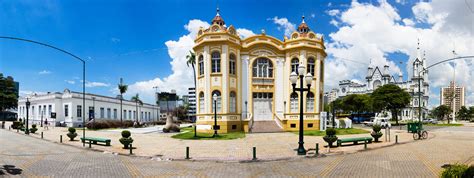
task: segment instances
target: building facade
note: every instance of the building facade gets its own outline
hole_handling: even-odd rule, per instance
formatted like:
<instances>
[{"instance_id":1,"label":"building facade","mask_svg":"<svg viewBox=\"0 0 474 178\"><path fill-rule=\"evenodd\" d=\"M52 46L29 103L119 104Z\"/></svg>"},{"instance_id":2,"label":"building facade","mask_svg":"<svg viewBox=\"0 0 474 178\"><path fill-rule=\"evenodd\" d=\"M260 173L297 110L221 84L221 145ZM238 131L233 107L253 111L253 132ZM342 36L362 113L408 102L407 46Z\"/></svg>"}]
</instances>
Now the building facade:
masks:
<instances>
[{"instance_id":1,"label":"building facade","mask_svg":"<svg viewBox=\"0 0 474 178\"><path fill-rule=\"evenodd\" d=\"M454 82L452 80L449 87L442 87L440 91L440 105L446 105L450 107L455 113L456 114L462 106L465 106L465 87L461 86L456 86Z\"/></svg>"},{"instance_id":2,"label":"building facade","mask_svg":"<svg viewBox=\"0 0 474 178\"><path fill-rule=\"evenodd\" d=\"M217 114L217 123L219 132L246 131L252 130L253 124L262 121L276 124L282 130L298 130L299 120L299 102L303 102L304 112L304 130L319 130L319 114L322 109L324 74L324 60L326 56L323 38L312 31L303 20L296 31L291 34L290 38L284 37L283 41L267 35L262 29L262 33L243 39L239 37L234 26L227 26L218 11L209 28L201 28L198 32L195 42L194 50L197 57L197 65L196 76L197 84L196 93L197 129L201 132L212 132L215 110ZM306 70L314 77L311 83L310 92L304 94L304 101L299 101L299 93L293 93L289 77L292 72L296 72L299 65L305 66Z\"/></svg>"},{"instance_id":3,"label":"building facade","mask_svg":"<svg viewBox=\"0 0 474 178\"><path fill-rule=\"evenodd\" d=\"M26 99L27 97L31 104L29 110L29 123L39 123L47 119L49 123L59 125L59 123L63 123L68 126L77 127L82 127L84 118L87 122L93 119L98 120L102 119L115 120L120 120L121 114L123 120L128 120L142 122L149 122L157 120L157 111L160 109L153 105L144 103L143 105L138 105L138 110L135 102L123 99L122 112L120 112L120 101L119 97L116 98L91 94L86 94L86 106L82 108L83 102L83 97L82 93L72 91L65 89L63 93L58 92L43 94L34 94L18 99L18 118L26 119ZM83 116L82 109L86 109L85 116Z\"/></svg>"},{"instance_id":4,"label":"building facade","mask_svg":"<svg viewBox=\"0 0 474 178\"><path fill-rule=\"evenodd\" d=\"M428 113L429 91L428 74L426 61L425 54L421 58L420 49L418 46L417 51L417 56L413 63L413 74L409 80L404 81L402 73L397 76L390 75L390 70L388 65L384 65L383 69L370 64L367 70L367 74L365 78L366 83L360 83L349 80L341 80L337 89L337 99L351 94L369 94L379 87L388 84L395 84L409 93L411 97L410 104L399 113L399 117L403 120L409 120L418 119L418 107L422 106L422 117L424 118ZM418 92L418 85L421 84L420 92ZM419 101L419 96L422 99Z\"/></svg>"}]
</instances>

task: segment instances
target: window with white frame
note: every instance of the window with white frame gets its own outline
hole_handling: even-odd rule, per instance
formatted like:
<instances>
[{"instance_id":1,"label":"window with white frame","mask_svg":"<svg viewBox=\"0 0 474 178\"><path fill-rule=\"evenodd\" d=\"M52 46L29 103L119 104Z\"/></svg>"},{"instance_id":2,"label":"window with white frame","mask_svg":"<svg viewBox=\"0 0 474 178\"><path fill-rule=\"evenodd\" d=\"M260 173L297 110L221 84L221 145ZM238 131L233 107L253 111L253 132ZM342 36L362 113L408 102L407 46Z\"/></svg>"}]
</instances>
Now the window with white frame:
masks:
<instances>
[{"instance_id":1,"label":"window with white frame","mask_svg":"<svg viewBox=\"0 0 474 178\"><path fill-rule=\"evenodd\" d=\"M82 117L82 106L81 105L77 105L77 117Z\"/></svg>"},{"instance_id":2,"label":"window with white frame","mask_svg":"<svg viewBox=\"0 0 474 178\"><path fill-rule=\"evenodd\" d=\"M231 53L229 56L229 74L235 75L236 73L236 57L235 55Z\"/></svg>"},{"instance_id":3,"label":"window with white frame","mask_svg":"<svg viewBox=\"0 0 474 178\"><path fill-rule=\"evenodd\" d=\"M204 64L203 55L200 55L198 59L198 65L199 75L204 75Z\"/></svg>"},{"instance_id":4,"label":"window with white frame","mask_svg":"<svg viewBox=\"0 0 474 178\"><path fill-rule=\"evenodd\" d=\"M111 115L111 109L109 108L107 108L107 117L108 119L112 118Z\"/></svg>"},{"instance_id":5,"label":"window with white frame","mask_svg":"<svg viewBox=\"0 0 474 178\"><path fill-rule=\"evenodd\" d=\"M64 116L67 117L68 117L69 111L69 105L64 105ZM34 109L34 108L35 107L31 108Z\"/></svg>"},{"instance_id":6,"label":"window with white frame","mask_svg":"<svg viewBox=\"0 0 474 178\"><path fill-rule=\"evenodd\" d=\"M315 76L315 72L314 74L315 68L315 61L313 57L309 57L311 58L308 58L307 69L307 73L309 73L313 76Z\"/></svg>"},{"instance_id":7,"label":"window with white frame","mask_svg":"<svg viewBox=\"0 0 474 178\"><path fill-rule=\"evenodd\" d=\"M221 61L221 57L219 52L216 51L212 53L211 58L211 63L212 73L220 73L220 69L221 65L220 66Z\"/></svg>"},{"instance_id":8,"label":"window with white frame","mask_svg":"<svg viewBox=\"0 0 474 178\"><path fill-rule=\"evenodd\" d=\"M116 119L117 119L117 109L114 109L113 112L113 118Z\"/></svg>"},{"instance_id":9,"label":"window with white frame","mask_svg":"<svg viewBox=\"0 0 474 178\"><path fill-rule=\"evenodd\" d=\"M258 58L258 59L254 61L253 68L253 77L268 78L272 78L273 76L273 65L269 59L265 58Z\"/></svg>"},{"instance_id":10,"label":"window with white frame","mask_svg":"<svg viewBox=\"0 0 474 178\"><path fill-rule=\"evenodd\" d=\"M100 109L100 118L105 118L105 110L102 106Z\"/></svg>"},{"instance_id":11,"label":"window with white frame","mask_svg":"<svg viewBox=\"0 0 474 178\"><path fill-rule=\"evenodd\" d=\"M221 112L221 95L220 91L216 90L215 89L212 93L211 100L212 100L213 112L215 107L216 109L218 111L216 112ZM213 96L214 97L215 94L217 96L217 100L218 101L214 102ZM215 106L215 102L216 104L217 102L217 109Z\"/></svg>"},{"instance_id":12,"label":"window with white frame","mask_svg":"<svg viewBox=\"0 0 474 178\"><path fill-rule=\"evenodd\" d=\"M308 92L307 94L306 103L306 112L314 112L314 94L312 92Z\"/></svg>"},{"instance_id":13,"label":"window with white frame","mask_svg":"<svg viewBox=\"0 0 474 178\"><path fill-rule=\"evenodd\" d=\"M298 58L293 58L291 61L291 72L296 72L294 73L298 74L298 70L297 70L299 65L299 61Z\"/></svg>"},{"instance_id":14,"label":"window with white frame","mask_svg":"<svg viewBox=\"0 0 474 178\"><path fill-rule=\"evenodd\" d=\"M203 92L200 92L199 97L199 112L202 113L204 112L205 106L204 99L205 101L204 94Z\"/></svg>"},{"instance_id":15,"label":"window with white frame","mask_svg":"<svg viewBox=\"0 0 474 178\"><path fill-rule=\"evenodd\" d=\"M294 113L298 112L298 94L295 92L293 92L290 96L290 110L293 114Z\"/></svg>"},{"instance_id":16,"label":"window with white frame","mask_svg":"<svg viewBox=\"0 0 474 178\"><path fill-rule=\"evenodd\" d=\"M232 113L236 112L236 93L234 92L230 92L230 102L229 100L230 104L229 102L230 112Z\"/></svg>"}]
</instances>

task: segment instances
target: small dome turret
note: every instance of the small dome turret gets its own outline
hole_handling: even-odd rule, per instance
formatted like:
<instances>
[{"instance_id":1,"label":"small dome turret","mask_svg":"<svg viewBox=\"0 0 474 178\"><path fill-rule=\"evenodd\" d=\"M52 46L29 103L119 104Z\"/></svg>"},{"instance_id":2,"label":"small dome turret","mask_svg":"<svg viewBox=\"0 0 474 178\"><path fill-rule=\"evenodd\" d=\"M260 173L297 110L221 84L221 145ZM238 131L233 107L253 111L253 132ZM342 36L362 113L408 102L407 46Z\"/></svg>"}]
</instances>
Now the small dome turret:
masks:
<instances>
[{"instance_id":1,"label":"small dome turret","mask_svg":"<svg viewBox=\"0 0 474 178\"><path fill-rule=\"evenodd\" d=\"M223 19L220 15L219 13L220 11L218 7L217 9L217 13L215 17L213 18L212 23L212 24L216 24L221 26L225 25L225 21Z\"/></svg>"},{"instance_id":2,"label":"small dome turret","mask_svg":"<svg viewBox=\"0 0 474 178\"><path fill-rule=\"evenodd\" d=\"M306 17L302 16L302 21L300 25L299 25L297 30L298 30L299 33L307 33L311 30L310 29L306 23L305 24L304 18Z\"/></svg>"}]
</instances>

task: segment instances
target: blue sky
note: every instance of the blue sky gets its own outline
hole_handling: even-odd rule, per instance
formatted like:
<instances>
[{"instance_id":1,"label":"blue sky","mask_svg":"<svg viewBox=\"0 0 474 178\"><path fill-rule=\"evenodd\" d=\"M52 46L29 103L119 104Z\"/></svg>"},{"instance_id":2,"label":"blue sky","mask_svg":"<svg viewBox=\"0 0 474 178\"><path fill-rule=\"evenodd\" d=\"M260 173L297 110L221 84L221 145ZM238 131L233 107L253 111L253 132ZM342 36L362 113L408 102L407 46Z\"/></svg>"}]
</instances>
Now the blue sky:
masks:
<instances>
[{"instance_id":1,"label":"blue sky","mask_svg":"<svg viewBox=\"0 0 474 178\"><path fill-rule=\"evenodd\" d=\"M237 28L244 28L260 34L261 29L265 29L266 33L282 40L285 28L276 23L271 18L286 18L290 23L299 25L302 15L306 15L306 21L313 31L324 35L328 43L349 43L337 37L332 38L330 34L336 34L346 27L357 27L343 17L344 12L357 7L352 1L316 1L312 0L272 1L268 0L258 1L201 1L197 0L133 1L118 0L90 1L61 1L7 0L0 2L0 36L11 36L41 41L62 48L79 56L87 61L87 92L112 96L120 77L123 77L126 83L135 84L156 79L166 82L165 78L173 74L171 50L165 43L171 41L179 42L180 38L191 33L183 27L194 18L209 23L215 15L217 3L221 10L221 14L228 25L233 25ZM24 94L31 91L61 91L65 88L81 91L81 66L79 62L68 56L48 48L23 42L0 40L0 71L6 75L10 75L20 82L20 87ZM432 29L436 24L428 20L428 14L426 21L419 20L412 9L420 2L407 0L408 1L362 1L357 3L369 10L373 7L390 11L382 5L389 4L401 18L395 21L403 25L402 19L410 19L416 22L412 25L405 25L417 29ZM335 66L341 65L346 66L359 65L360 72L345 76L347 79L361 79L369 59L362 56L370 56L370 52L366 55L353 55L358 57L344 57L335 46L334 52L329 52L328 61L333 61ZM416 47L416 39L409 39L412 45L403 52L383 49L382 59L393 62L406 77L408 75L406 66L401 66L400 62L406 63L412 56ZM147 84L148 88L131 92L144 92L146 101L152 102L149 93L154 90ZM343 58L359 61L362 65L345 61L336 63ZM338 10L339 14L330 14L330 10ZM330 21L339 21L339 25L334 25ZM181 93L186 90L178 88ZM343 78L333 78L337 81ZM436 86L433 91L439 91Z\"/></svg>"}]
</instances>

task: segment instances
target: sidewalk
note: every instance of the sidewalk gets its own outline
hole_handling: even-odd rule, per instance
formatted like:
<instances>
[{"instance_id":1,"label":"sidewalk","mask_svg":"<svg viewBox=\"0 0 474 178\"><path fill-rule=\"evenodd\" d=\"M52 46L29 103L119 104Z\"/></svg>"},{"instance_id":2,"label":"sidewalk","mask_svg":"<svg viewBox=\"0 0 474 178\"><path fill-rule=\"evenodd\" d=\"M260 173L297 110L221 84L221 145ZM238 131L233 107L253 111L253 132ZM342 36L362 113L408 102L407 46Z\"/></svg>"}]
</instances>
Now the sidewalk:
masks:
<instances>
[{"instance_id":1,"label":"sidewalk","mask_svg":"<svg viewBox=\"0 0 474 178\"><path fill-rule=\"evenodd\" d=\"M272 160L297 158L295 149L298 147L298 135L290 132L274 133L264 133L246 134L246 138L231 140L182 140L171 138L175 133L170 133L148 132L149 130L155 130L154 126L142 129L148 131L146 132L135 129L131 136L134 140L133 147L138 147L132 151L137 156L153 157L157 159L185 159L185 148L190 146L190 157L194 160L240 161L252 160L252 147L256 147L258 160ZM364 150L364 144L354 145L344 146L329 149L323 146L327 145L321 136L304 136L305 149L312 149L308 155L314 155L314 150L316 143L319 143L319 153L328 155L352 153ZM129 149L122 149L122 145L118 140L121 138L120 129L113 129L96 131L86 130L86 137L100 137L112 139L111 146L92 145L93 149L107 152L111 152L121 154L129 154ZM63 135L63 144L79 147L84 145L79 141L82 136L82 130L77 129L78 137L75 138L76 141L69 141L67 135L67 128L63 127L52 127L48 130L38 127L36 134L30 134L31 136L41 138L41 132L43 132L44 139L59 143L59 136ZM380 142L367 145L368 149L373 149L387 146L395 144L395 135L398 135L398 143L405 143L413 141L412 135L403 130L391 130L391 142L385 142L385 135L380 138ZM370 134L358 134L354 135L343 135L337 137L341 138L369 136ZM7 131L11 123L6 124ZM11 130L13 133L17 130Z\"/></svg>"}]
</instances>

